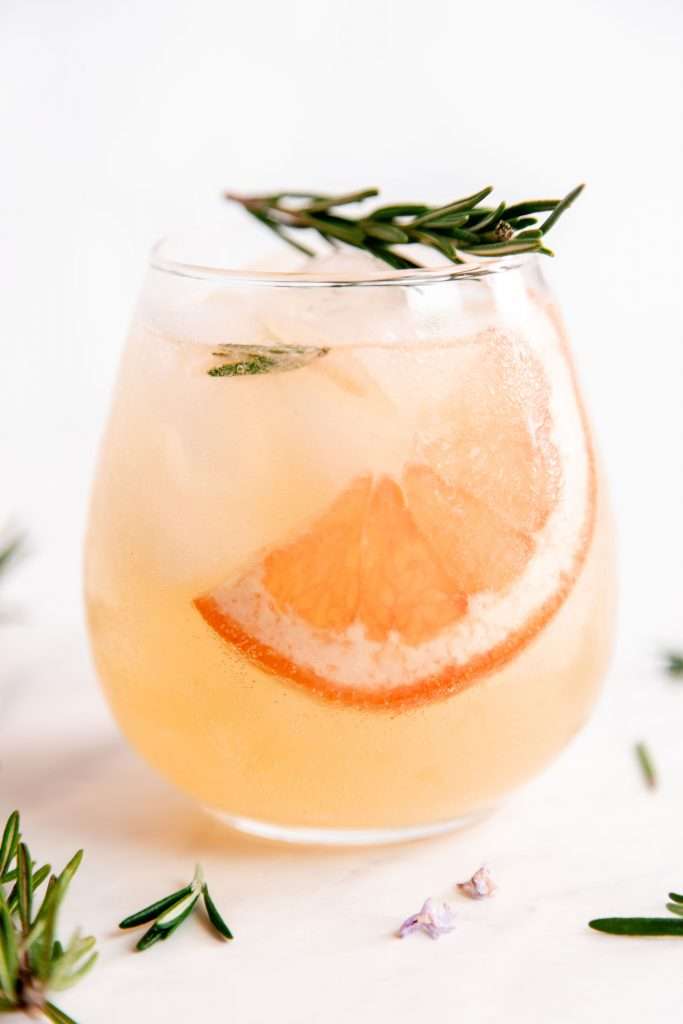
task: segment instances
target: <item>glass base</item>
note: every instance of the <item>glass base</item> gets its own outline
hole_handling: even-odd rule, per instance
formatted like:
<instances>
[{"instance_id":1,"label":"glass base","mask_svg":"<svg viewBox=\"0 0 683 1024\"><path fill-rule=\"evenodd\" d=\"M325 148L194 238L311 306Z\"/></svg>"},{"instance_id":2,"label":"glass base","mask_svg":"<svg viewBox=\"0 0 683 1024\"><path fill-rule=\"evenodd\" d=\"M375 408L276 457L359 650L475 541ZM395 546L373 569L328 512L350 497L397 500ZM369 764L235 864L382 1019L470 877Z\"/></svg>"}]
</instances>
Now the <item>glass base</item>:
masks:
<instances>
[{"instance_id":1,"label":"glass base","mask_svg":"<svg viewBox=\"0 0 683 1024\"><path fill-rule=\"evenodd\" d=\"M229 814L206 806L206 811L223 824L236 831L269 841L292 844L352 847L393 844L418 840L441 835L465 828L480 821L491 813L491 808L444 821L420 825L391 828L322 828L281 825Z\"/></svg>"}]
</instances>

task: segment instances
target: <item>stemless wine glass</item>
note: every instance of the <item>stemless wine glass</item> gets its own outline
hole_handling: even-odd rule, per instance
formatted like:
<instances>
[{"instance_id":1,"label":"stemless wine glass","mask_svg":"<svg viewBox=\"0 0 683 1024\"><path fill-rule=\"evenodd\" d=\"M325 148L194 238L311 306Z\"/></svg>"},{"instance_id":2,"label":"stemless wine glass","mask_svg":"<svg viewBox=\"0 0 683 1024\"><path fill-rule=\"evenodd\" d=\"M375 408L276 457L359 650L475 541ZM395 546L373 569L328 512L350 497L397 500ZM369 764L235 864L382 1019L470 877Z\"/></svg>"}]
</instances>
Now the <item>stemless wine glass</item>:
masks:
<instances>
[{"instance_id":1,"label":"stemless wine glass","mask_svg":"<svg viewBox=\"0 0 683 1024\"><path fill-rule=\"evenodd\" d=\"M398 840L444 831L495 805L502 796L538 772L581 726L594 700L612 642L614 579L611 525L601 476L561 321L535 256L511 256L422 271L392 271L368 262L341 273L248 273L183 262L166 242L155 249L127 345L94 489L87 549L87 600L94 657L113 711L126 737L159 772L237 829L283 840L343 843Z\"/></svg>"}]
</instances>

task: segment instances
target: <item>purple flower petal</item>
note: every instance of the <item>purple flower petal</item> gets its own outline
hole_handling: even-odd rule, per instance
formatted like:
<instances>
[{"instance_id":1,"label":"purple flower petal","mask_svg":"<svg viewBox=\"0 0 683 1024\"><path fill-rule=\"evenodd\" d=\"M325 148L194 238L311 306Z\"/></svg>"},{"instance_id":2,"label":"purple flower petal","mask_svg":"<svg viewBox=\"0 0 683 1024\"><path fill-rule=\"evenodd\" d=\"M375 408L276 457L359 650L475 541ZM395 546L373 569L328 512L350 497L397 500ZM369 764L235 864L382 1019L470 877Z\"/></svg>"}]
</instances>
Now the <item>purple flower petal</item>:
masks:
<instances>
[{"instance_id":1,"label":"purple flower petal","mask_svg":"<svg viewBox=\"0 0 683 1024\"><path fill-rule=\"evenodd\" d=\"M397 934L399 938L403 938L407 935L421 927L420 918L418 914L410 916L403 922L398 930Z\"/></svg>"},{"instance_id":2,"label":"purple flower petal","mask_svg":"<svg viewBox=\"0 0 683 1024\"><path fill-rule=\"evenodd\" d=\"M490 875L488 868L484 865L474 874L470 880L461 883L457 883L457 887L462 893L470 898L477 900L489 897L496 891L497 887Z\"/></svg>"},{"instance_id":3,"label":"purple flower petal","mask_svg":"<svg viewBox=\"0 0 683 1024\"><path fill-rule=\"evenodd\" d=\"M398 937L402 938L414 931L421 930L431 938L434 939L453 930L455 926L455 913L447 902L439 903L428 897L419 912L408 917L402 924L397 933Z\"/></svg>"}]
</instances>

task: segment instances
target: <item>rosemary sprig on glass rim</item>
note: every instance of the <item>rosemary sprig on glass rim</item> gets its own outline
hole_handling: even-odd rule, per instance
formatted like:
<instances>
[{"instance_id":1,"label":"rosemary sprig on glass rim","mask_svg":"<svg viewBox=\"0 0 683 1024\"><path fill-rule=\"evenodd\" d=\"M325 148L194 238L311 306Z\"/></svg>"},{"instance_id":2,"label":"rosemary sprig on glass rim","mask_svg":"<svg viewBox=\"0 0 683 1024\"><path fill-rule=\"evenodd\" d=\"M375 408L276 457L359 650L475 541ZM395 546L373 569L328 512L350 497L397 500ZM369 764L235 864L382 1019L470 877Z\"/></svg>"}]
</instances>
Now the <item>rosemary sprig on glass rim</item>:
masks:
<instances>
[{"instance_id":1,"label":"rosemary sprig on glass rim","mask_svg":"<svg viewBox=\"0 0 683 1024\"><path fill-rule=\"evenodd\" d=\"M204 903L208 919L219 936L226 940L232 940L234 936L220 914L210 895L201 866L197 864L192 881L184 887L160 899L130 915L120 922L119 928L125 930L153 922L152 926L146 931L136 945L136 950L143 951L157 942L168 939L192 913L201 895Z\"/></svg>"},{"instance_id":2,"label":"rosemary sprig on glass rim","mask_svg":"<svg viewBox=\"0 0 683 1024\"><path fill-rule=\"evenodd\" d=\"M94 936L81 936L77 931L65 947L56 936L58 915L69 885L82 860L83 852L78 851L59 875L52 874L49 864L37 868L21 835L19 813L15 810L7 820L0 842L0 1013L23 1011L32 1016L42 1015L55 1024L75 1024L70 1018L47 998L49 992L63 990L78 982L92 967L97 959ZM47 878L47 884L40 906L35 911L34 903L37 890Z\"/></svg>"},{"instance_id":3,"label":"rosemary sprig on glass rim","mask_svg":"<svg viewBox=\"0 0 683 1024\"><path fill-rule=\"evenodd\" d=\"M418 269L421 264L393 247L418 244L434 249L453 263L463 263L462 252L484 257L495 257L528 252L554 255L545 245L543 238L584 189L580 184L561 199L528 200L508 205L504 202L491 206L481 205L494 189L490 185L471 195L439 206L432 206L422 203L400 203L380 206L356 216L338 213L339 208L363 202L379 195L379 189L370 188L334 195L298 191L246 196L226 191L223 197L239 204L253 217L283 240L306 255L315 256L314 250L293 235L301 231L313 232L332 246L342 243L370 253L396 269ZM537 214L548 214L539 225Z\"/></svg>"}]
</instances>

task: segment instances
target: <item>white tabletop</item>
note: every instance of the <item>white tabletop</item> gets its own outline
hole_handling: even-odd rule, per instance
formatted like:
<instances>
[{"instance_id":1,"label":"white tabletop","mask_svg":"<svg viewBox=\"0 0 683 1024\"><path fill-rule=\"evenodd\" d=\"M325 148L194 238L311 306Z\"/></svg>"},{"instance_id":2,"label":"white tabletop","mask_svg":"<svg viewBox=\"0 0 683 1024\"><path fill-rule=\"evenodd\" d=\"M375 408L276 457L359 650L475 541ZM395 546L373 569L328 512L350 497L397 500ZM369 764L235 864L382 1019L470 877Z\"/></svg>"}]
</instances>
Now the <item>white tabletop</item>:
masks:
<instances>
[{"instance_id":1,"label":"white tabletop","mask_svg":"<svg viewBox=\"0 0 683 1024\"><path fill-rule=\"evenodd\" d=\"M671 1021L680 1012L680 940L621 939L592 933L586 923L594 915L661 913L667 890L683 887L683 816L680 809L683 748L680 742L681 690L646 662L616 665L594 720L553 767L483 823L453 836L399 846L336 851L271 845L230 833L171 790L127 749L108 716L79 631L20 625L4 627L0 704L2 727L0 810L18 805L35 855L61 864L82 844L87 854L64 911L64 931L78 924L97 935L102 958L91 975L59 1001L80 1022L234 1020L246 1024L305 1024L426 1020L571 1024L623 1020ZM215 898L237 937L229 946L218 942L197 915L166 943L136 955L133 935L116 932L119 918L189 880L196 860L203 864ZM451 899L458 913L456 930L435 942L418 933L399 942L394 929L430 895ZM487 861L500 889L491 899L476 903L454 893L453 886ZM631 746L646 737L656 757L662 782L654 793L644 787Z\"/></svg>"}]
</instances>

